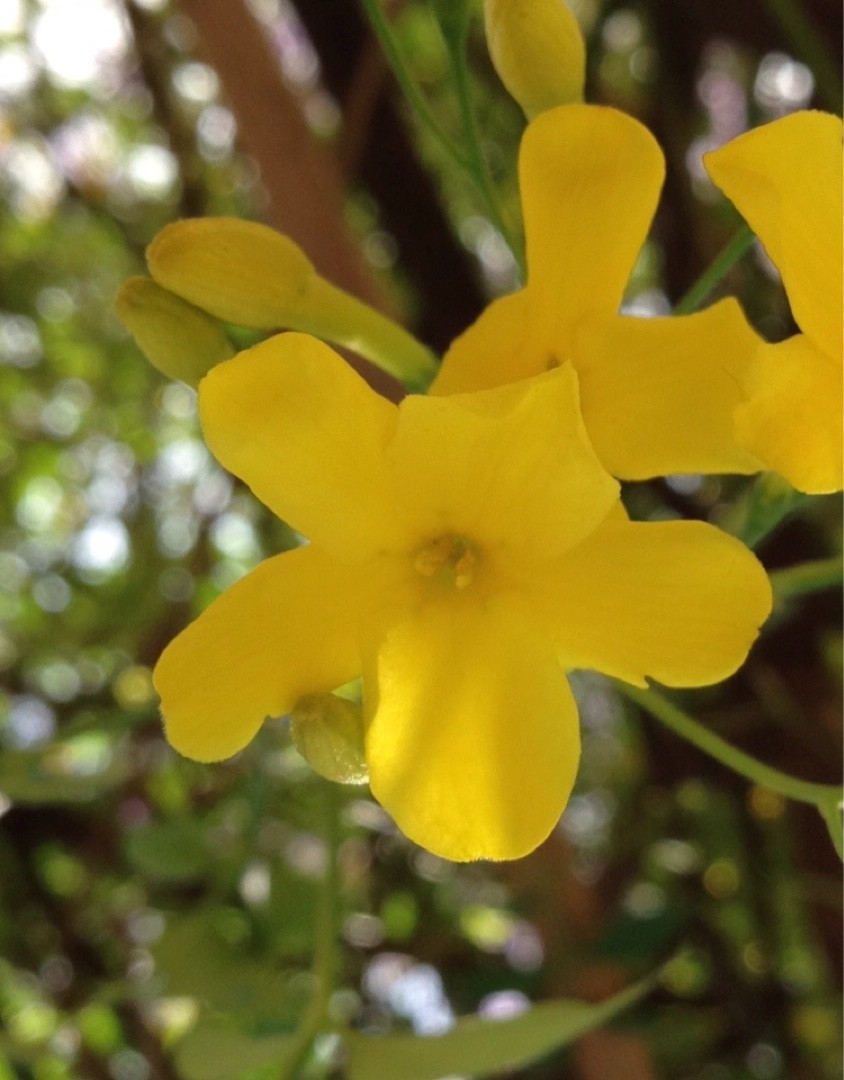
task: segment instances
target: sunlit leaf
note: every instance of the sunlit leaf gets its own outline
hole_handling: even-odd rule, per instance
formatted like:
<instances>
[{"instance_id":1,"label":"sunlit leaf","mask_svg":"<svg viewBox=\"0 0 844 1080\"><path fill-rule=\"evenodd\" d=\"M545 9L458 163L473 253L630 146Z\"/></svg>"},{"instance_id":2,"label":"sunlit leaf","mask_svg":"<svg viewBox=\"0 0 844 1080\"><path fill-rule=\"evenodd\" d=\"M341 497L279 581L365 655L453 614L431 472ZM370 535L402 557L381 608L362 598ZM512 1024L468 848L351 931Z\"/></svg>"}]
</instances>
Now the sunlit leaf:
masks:
<instances>
[{"instance_id":1,"label":"sunlit leaf","mask_svg":"<svg viewBox=\"0 0 844 1080\"><path fill-rule=\"evenodd\" d=\"M207 908L194 914L170 920L164 934L152 949L157 968L164 978L168 995L193 997L209 1007L231 1016L240 1016L273 1025L274 1030L295 1018L295 1008L288 996L289 976L268 956L251 955L247 941L240 938L248 934L248 924L232 909Z\"/></svg>"},{"instance_id":2,"label":"sunlit leaf","mask_svg":"<svg viewBox=\"0 0 844 1080\"><path fill-rule=\"evenodd\" d=\"M564 1047L582 1035L601 1026L644 996L654 985L653 979L645 979L599 1005L570 1000L544 1002L511 1019L489 1021L474 1016L459 1021L455 1028L444 1035L421 1037L407 1035L373 1036L354 1034L349 1037L348 1080L436 1080L447 1075L482 1077L528 1064Z\"/></svg>"},{"instance_id":3,"label":"sunlit leaf","mask_svg":"<svg viewBox=\"0 0 844 1080\"><path fill-rule=\"evenodd\" d=\"M253 1036L240 1032L221 1022L218 1017L203 1019L179 1044L175 1052L175 1059L179 1075L186 1080L230 1080L252 1070L281 1061L289 1049L293 1037L285 1035Z\"/></svg>"}]
</instances>

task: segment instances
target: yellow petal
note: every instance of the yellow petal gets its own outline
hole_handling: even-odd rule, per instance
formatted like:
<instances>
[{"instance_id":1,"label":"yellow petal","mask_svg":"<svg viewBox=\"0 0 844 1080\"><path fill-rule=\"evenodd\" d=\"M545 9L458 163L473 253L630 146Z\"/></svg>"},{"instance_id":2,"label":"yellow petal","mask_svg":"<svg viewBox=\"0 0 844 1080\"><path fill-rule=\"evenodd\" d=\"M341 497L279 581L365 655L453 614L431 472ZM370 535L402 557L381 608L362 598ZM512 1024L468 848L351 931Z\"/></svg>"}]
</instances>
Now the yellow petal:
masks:
<instances>
[{"instance_id":1,"label":"yellow petal","mask_svg":"<svg viewBox=\"0 0 844 1080\"><path fill-rule=\"evenodd\" d=\"M348 567L310 546L271 558L220 596L209 608L165 649L152 675L161 700L167 738L180 753L200 761L221 760L240 750L252 739L266 717L286 714L303 695L333 689L361 673L359 618L379 601L365 567Z\"/></svg>"},{"instance_id":2,"label":"yellow petal","mask_svg":"<svg viewBox=\"0 0 844 1080\"><path fill-rule=\"evenodd\" d=\"M232 218L216 217L183 220L170 224L159 233L147 250L147 261L153 277L167 289L226 322L262 329L283 328L310 333L338 345L352 349L395 376L410 382L428 381L435 372L433 354L399 325L319 276L302 250L290 238L260 224Z\"/></svg>"},{"instance_id":3,"label":"yellow petal","mask_svg":"<svg viewBox=\"0 0 844 1080\"><path fill-rule=\"evenodd\" d=\"M584 325L577 336L576 353L584 420L592 442L604 466L615 476L634 481L674 473L749 473L759 471L761 464L735 441L734 413L741 399L741 382L760 343L734 299L727 299L696 315L666 318L636 318L620 316Z\"/></svg>"},{"instance_id":4,"label":"yellow petal","mask_svg":"<svg viewBox=\"0 0 844 1080\"><path fill-rule=\"evenodd\" d=\"M736 411L737 436L767 467L781 474L797 489L814 495L839 491L844 484L842 476L842 398L842 366L817 349L807 337L798 335L779 344L760 346L746 384L749 400Z\"/></svg>"},{"instance_id":5,"label":"yellow petal","mask_svg":"<svg viewBox=\"0 0 844 1080\"><path fill-rule=\"evenodd\" d=\"M485 0L484 6L486 37L493 65L508 91L518 102L529 118L544 110L559 105L582 101L585 75L585 45L577 20L564 0Z\"/></svg>"},{"instance_id":6,"label":"yellow petal","mask_svg":"<svg viewBox=\"0 0 844 1080\"><path fill-rule=\"evenodd\" d=\"M547 837L565 806L575 778L579 754L579 735L576 708L566 681L551 649L507 606L457 603L431 606L391 630L378 653L376 677L365 682L365 696L375 710L365 739L372 792L411 839L439 856L453 860L512 859L526 855Z\"/></svg>"},{"instance_id":7,"label":"yellow petal","mask_svg":"<svg viewBox=\"0 0 844 1080\"><path fill-rule=\"evenodd\" d=\"M168 378L181 380L194 387L213 365L233 357L235 350L218 321L199 309L166 290L149 278L133 277L126 281L119 291L116 300L117 314L149 361Z\"/></svg>"},{"instance_id":8,"label":"yellow petal","mask_svg":"<svg viewBox=\"0 0 844 1080\"><path fill-rule=\"evenodd\" d=\"M612 108L571 104L541 114L527 128L520 148L519 171L526 236L531 322L542 339L565 340L565 333L587 316L614 314L618 309L628 279L648 231L664 176L663 156L655 140L639 122Z\"/></svg>"},{"instance_id":9,"label":"yellow petal","mask_svg":"<svg viewBox=\"0 0 844 1080\"><path fill-rule=\"evenodd\" d=\"M582 544L551 565L537 570L527 590L529 610L550 629L565 667L591 668L643 686L646 675L672 686L697 686L718 682L739 668L772 606L769 580L756 558L736 540L712 526L699 522L624 522L617 517L606 522Z\"/></svg>"},{"instance_id":10,"label":"yellow petal","mask_svg":"<svg viewBox=\"0 0 844 1080\"><path fill-rule=\"evenodd\" d=\"M472 325L453 342L446 353L438 373L429 390L431 395L448 395L489 389L538 374L552 366L552 355L531 347L528 337L528 290L523 290L493 301Z\"/></svg>"},{"instance_id":11,"label":"yellow petal","mask_svg":"<svg viewBox=\"0 0 844 1080\"><path fill-rule=\"evenodd\" d=\"M714 183L729 197L756 232L781 275L797 324L819 349L840 361L842 348L842 175L842 124L840 118L820 112L802 111L752 130L703 158Z\"/></svg>"},{"instance_id":12,"label":"yellow petal","mask_svg":"<svg viewBox=\"0 0 844 1080\"><path fill-rule=\"evenodd\" d=\"M570 104L541 114L526 130L520 150L520 178L527 239L528 285L524 290L495 301L450 348L430 392L438 395L480 390L526 378L568 361L578 363L574 347L575 330L586 318L614 316L652 218L664 173L662 154L652 136L638 122L611 108Z\"/></svg>"},{"instance_id":13,"label":"yellow petal","mask_svg":"<svg viewBox=\"0 0 844 1080\"><path fill-rule=\"evenodd\" d=\"M384 449L396 429L397 408L375 393L333 350L310 336L281 333L217 367L201 382L199 394L201 423L210 449L224 466L245 481L261 501L300 532L343 558L359 557L391 545L396 539L397 521L385 480Z\"/></svg>"},{"instance_id":14,"label":"yellow petal","mask_svg":"<svg viewBox=\"0 0 844 1080\"><path fill-rule=\"evenodd\" d=\"M456 534L474 541L491 554L500 552L506 560L528 561L556 556L588 534L609 512L618 495L618 485L600 465L585 435L579 409L576 376L569 365L544 375L490 391L447 397L408 397L400 404L397 434L388 454L396 480L396 502L422 535Z\"/></svg>"}]
</instances>

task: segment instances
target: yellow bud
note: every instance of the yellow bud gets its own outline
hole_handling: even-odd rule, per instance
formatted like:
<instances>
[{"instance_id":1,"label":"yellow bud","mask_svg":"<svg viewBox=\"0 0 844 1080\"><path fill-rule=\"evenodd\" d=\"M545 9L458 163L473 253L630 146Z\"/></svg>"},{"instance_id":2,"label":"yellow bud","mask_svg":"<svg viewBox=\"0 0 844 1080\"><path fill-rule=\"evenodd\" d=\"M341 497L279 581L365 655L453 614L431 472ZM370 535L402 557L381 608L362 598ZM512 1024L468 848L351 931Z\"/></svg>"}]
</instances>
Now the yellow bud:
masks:
<instances>
[{"instance_id":1,"label":"yellow bud","mask_svg":"<svg viewBox=\"0 0 844 1080\"><path fill-rule=\"evenodd\" d=\"M283 329L309 333L333 344L351 348L386 371L412 384L429 382L437 367L432 354L402 327L320 276L295 241L263 225L231 218L219 217L182 220L165 227L147 248L147 261L153 278L165 288L225 322L258 329Z\"/></svg>"},{"instance_id":2,"label":"yellow bud","mask_svg":"<svg viewBox=\"0 0 844 1080\"><path fill-rule=\"evenodd\" d=\"M582 101L585 76L585 44L576 18L564 0L485 0L484 10L487 41L492 60L498 74L507 89L520 105L529 119L541 112L559 105Z\"/></svg>"},{"instance_id":3,"label":"yellow bud","mask_svg":"<svg viewBox=\"0 0 844 1080\"><path fill-rule=\"evenodd\" d=\"M232 218L210 217L178 221L163 228L147 249L147 261L153 278L166 288L224 321L254 328L270 329L291 325L317 275L310 261L291 239L263 225Z\"/></svg>"},{"instance_id":4,"label":"yellow bud","mask_svg":"<svg viewBox=\"0 0 844 1080\"><path fill-rule=\"evenodd\" d=\"M363 722L361 706L331 693L313 693L300 698L291 714L291 733L295 746L311 767L320 775L335 782L350 784L362 784L369 780L364 754Z\"/></svg>"},{"instance_id":5,"label":"yellow bud","mask_svg":"<svg viewBox=\"0 0 844 1080\"><path fill-rule=\"evenodd\" d=\"M149 361L164 374L194 387L213 366L232 357L236 352L219 321L147 278L133 277L126 281L117 294L116 303L117 314Z\"/></svg>"}]
</instances>

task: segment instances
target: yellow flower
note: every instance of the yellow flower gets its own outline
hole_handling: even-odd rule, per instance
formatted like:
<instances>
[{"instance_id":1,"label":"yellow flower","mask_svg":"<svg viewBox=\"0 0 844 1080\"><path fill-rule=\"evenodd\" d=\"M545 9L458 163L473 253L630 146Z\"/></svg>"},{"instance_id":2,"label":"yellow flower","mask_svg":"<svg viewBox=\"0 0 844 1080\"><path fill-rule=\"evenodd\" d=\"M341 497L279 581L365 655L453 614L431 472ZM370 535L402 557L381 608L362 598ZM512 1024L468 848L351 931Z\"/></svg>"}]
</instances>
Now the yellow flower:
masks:
<instances>
[{"instance_id":1,"label":"yellow flower","mask_svg":"<svg viewBox=\"0 0 844 1080\"><path fill-rule=\"evenodd\" d=\"M205 761L227 758L249 743L266 717L286 714L306 695L329 691L363 673L366 759L372 791L410 838L441 856L457 860L522 857L548 836L566 803L578 767L578 714L563 669L588 666L642 685L647 674L671 685L699 685L723 679L741 663L771 605L769 582L755 558L733 538L699 522L632 523L623 515L616 482L604 471L585 437L578 407L576 377L570 366L491 392L442 398L410 396L397 407L374 393L328 346L307 335L284 333L216 366L199 386L200 415L208 444L223 465L246 481L259 499L311 540L305 547L270 558L220 597L165 650L154 672L169 741L186 756Z\"/></svg>"},{"instance_id":2,"label":"yellow flower","mask_svg":"<svg viewBox=\"0 0 844 1080\"><path fill-rule=\"evenodd\" d=\"M736 419L739 441L768 467L780 473L799 489L812 494L842 489L842 290L842 121L835 116L817 112L799 112L750 131L704 158L709 175L742 213L761 240L781 275L795 320L802 332L779 344L761 344L742 382L747 399L738 409Z\"/></svg>"},{"instance_id":3,"label":"yellow flower","mask_svg":"<svg viewBox=\"0 0 844 1080\"><path fill-rule=\"evenodd\" d=\"M739 381L758 342L735 300L727 299L698 314L684 317L636 318L617 314L627 281L648 231L664 177L664 159L653 137L637 121L611 108L572 104L542 113L527 127L520 147L519 171L526 236L528 279L524 289L493 302L449 350L430 392L446 394L484 389L530 376L569 361L578 373L584 422L601 462L615 477L640 479L680 472L756 472L760 463L735 441L732 416L740 401Z\"/></svg>"},{"instance_id":4,"label":"yellow flower","mask_svg":"<svg viewBox=\"0 0 844 1080\"><path fill-rule=\"evenodd\" d=\"M529 118L555 106L582 100L585 76L585 46L578 22L565 0L484 0L485 29L489 51L496 70L508 91L519 103Z\"/></svg>"}]
</instances>

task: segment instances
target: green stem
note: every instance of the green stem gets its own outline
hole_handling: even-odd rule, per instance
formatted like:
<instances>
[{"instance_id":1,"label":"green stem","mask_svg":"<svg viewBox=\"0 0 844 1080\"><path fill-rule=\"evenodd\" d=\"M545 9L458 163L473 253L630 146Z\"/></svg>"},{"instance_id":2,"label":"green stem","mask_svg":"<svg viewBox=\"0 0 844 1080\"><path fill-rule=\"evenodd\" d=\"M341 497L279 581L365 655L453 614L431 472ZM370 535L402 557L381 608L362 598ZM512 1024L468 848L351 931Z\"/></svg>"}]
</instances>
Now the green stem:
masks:
<instances>
[{"instance_id":1,"label":"green stem","mask_svg":"<svg viewBox=\"0 0 844 1080\"><path fill-rule=\"evenodd\" d=\"M524 267L519 245L515 244L498 205L497 197L483 152L470 96L467 70L462 43L458 49L453 36L445 35L449 59L467 144L467 152L460 148L443 130L434 116L418 86L408 69L390 26L383 16L379 0L362 0L362 4L374 32L379 40L397 81L420 121L429 131L460 170L466 173L481 195L490 218L513 252L524 276Z\"/></svg>"},{"instance_id":2,"label":"green stem","mask_svg":"<svg viewBox=\"0 0 844 1080\"><path fill-rule=\"evenodd\" d=\"M447 36L446 41L451 69L470 160L469 172L483 197L492 222L507 243L517 262L523 279L526 273L524 256L522 245L516 242L504 218L483 149L475 112L472 102L468 68L465 53L465 38Z\"/></svg>"},{"instance_id":3,"label":"green stem","mask_svg":"<svg viewBox=\"0 0 844 1080\"><path fill-rule=\"evenodd\" d=\"M295 1080L310 1051L315 1038L324 1030L331 1026L328 1010L329 1002L336 982L338 963L338 916L339 870L338 861L340 796L337 785L326 781L323 786L325 801L325 815L324 836L326 847L326 863L316 909L314 933L314 958L311 972L314 984L312 997L301 1018L279 1075L279 1080Z\"/></svg>"},{"instance_id":4,"label":"green stem","mask_svg":"<svg viewBox=\"0 0 844 1080\"><path fill-rule=\"evenodd\" d=\"M698 310L724 276L736 265L752 246L756 234L744 223L736 234L674 307L674 315L688 315Z\"/></svg>"},{"instance_id":5,"label":"green stem","mask_svg":"<svg viewBox=\"0 0 844 1080\"><path fill-rule=\"evenodd\" d=\"M842 85L834 62L824 42L801 5L793 0L767 0L769 9L792 44L796 53L812 69L819 95L833 112L840 113L842 97Z\"/></svg>"},{"instance_id":6,"label":"green stem","mask_svg":"<svg viewBox=\"0 0 844 1080\"><path fill-rule=\"evenodd\" d=\"M808 504L812 497L797 491L783 478L772 472L766 472L756 477L751 483L730 505L719 521L719 526L751 548L756 549L790 515L798 511Z\"/></svg>"},{"instance_id":7,"label":"green stem","mask_svg":"<svg viewBox=\"0 0 844 1080\"><path fill-rule=\"evenodd\" d=\"M362 0L362 4L372 29L378 38L386 56L397 82L422 123L431 133L450 157L464 170L471 170L470 164L459 148L442 129L434 116L411 74L408 70L390 27L382 13L379 0Z\"/></svg>"},{"instance_id":8,"label":"green stem","mask_svg":"<svg viewBox=\"0 0 844 1080\"><path fill-rule=\"evenodd\" d=\"M787 798L815 806L823 815L832 804L838 805L842 797L842 790L836 786L803 781L760 762L754 757L736 748L692 718L652 688L645 690L615 680L616 689L672 731L730 769L757 784L780 794Z\"/></svg>"},{"instance_id":9,"label":"green stem","mask_svg":"<svg viewBox=\"0 0 844 1080\"><path fill-rule=\"evenodd\" d=\"M772 572L770 576L776 599L781 601L805 594L841 586L844 581L844 563L839 555L831 558L809 562L785 569Z\"/></svg>"}]
</instances>

